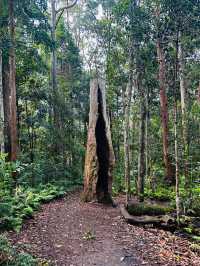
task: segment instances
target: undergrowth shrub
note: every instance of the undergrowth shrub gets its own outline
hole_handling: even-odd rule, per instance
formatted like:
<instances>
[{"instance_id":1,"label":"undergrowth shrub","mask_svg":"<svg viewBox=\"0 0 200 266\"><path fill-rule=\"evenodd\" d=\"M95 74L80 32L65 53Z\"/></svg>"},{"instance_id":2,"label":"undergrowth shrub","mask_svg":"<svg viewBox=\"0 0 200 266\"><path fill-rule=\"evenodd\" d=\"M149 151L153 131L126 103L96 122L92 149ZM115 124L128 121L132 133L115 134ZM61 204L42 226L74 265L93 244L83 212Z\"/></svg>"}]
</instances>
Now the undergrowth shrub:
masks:
<instances>
[{"instance_id":1,"label":"undergrowth shrub","mask_svg":"<svg viewBox=\"0 0 200 266\"><path fill-rule=\"evenodd\" d=\"M18 253L16 249L13 247L11 245L8 241L6 237L4 235L0 235L0 265L3 266L35 266L39 265L39 261L30 255L30 254L23 252Z\"/></svg>"},{"instance_id":2,"label":"undergrowth shrub","mask_svg":"<svg viewBox=\"0 0 200 266\"><path fill-rule=\"evenodd\" d=\"M50 201L53 199L63 196L65 193L65 189L62 187L57 187L53 185L49 184L44 187L42 186L36 189L30 188L17 187L14 195L7 196L6 198L2 198L0 202L0 229L14 229L17 231L19 231L22 225L24 219L27 218L32 217L34 211L38 210L41 204L41 203L45 203Z\"/></svg>"},{"instance_id":3,"label":"undergrowth shrub","mask_svg":"<svg viewBox=\"0 0 200 266\"><path fill-rule=\"evenodd\" d=\"M0 156L0 230L13 229L19 231L25 218L32 217L33 213L39 209L41 203L45 203L50 201L55 198L62 197L66 191L70 191L75 187L80 185L81 181L82 180L78 179L76 181L68 179L52 180L52 183L46 183L44 184L40 183L33 187L32 188L30 180L25 182L24 173L25 165L21 166L19 162L14 163L10 162L6 162L6 154L1 153ZM17 182L13 177L13 173L17 174Z\"/></svg>"},{"instance_id":4,"label":"undergrowth shrub","mask_svg":"<svg viewBox=\"0 0 200 266\"><path fill-rule=\"evenodd\" d=\"M156 191L152 191L151 189L145 189L145 197L161 201L170 201L175 199L175 191L171 188L167 187L169 188L161 187L157 187Z\"/></svg>"}]
</instances>

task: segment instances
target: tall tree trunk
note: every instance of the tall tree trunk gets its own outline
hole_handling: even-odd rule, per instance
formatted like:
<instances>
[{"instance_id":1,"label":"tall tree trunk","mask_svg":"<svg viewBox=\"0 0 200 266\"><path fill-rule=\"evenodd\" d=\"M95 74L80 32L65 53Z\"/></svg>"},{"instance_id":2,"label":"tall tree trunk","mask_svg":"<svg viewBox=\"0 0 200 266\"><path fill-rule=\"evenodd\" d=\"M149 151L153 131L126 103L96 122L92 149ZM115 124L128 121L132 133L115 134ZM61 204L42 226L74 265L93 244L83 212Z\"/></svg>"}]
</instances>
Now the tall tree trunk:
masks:
<instances>
[{"instance_id":1,"label":"tall tree trunk","mask_svg":"<svg viewBox=\"0 0 200 266\"><path fill-rule=\"evenodd\" d=\"M200 105L200 83L199 81L199 85L197 89L197 100L199 103Z\"/></svg>"},{"instance_id":2,"label":"tall tree trunk","mask_svg":"<svg viewBox=\"0 0 200 266\"><path fill-rule=\"evenodd\" d=\"M178 150L178 142L177 127L178 123L177 118L177 100L175 95L174 113L174 129L175 147L175 156L176 174L176 207L177 221L179 225L180 219L180 203L179 186L179 167ZM176 95L176 92L175 93Z\"/></svg>"},{"instance_id":3,"label":"tall tree trunk","mask_svg":"<svg viewBox=\"0 0 200 266\"><path fill-rule=\"evenodd\" d=\"M159 66L159 76L160 96L161 116L162 127L163 147L163 153L165 169L165 179L166 183L172 185L175 181L175 177L174 168L171 162L171 160L169 152L169 139L168 118L168 102L166 92L166 76L165 61L163 48L162 48L160 39L157 39L157 54Z\"/></svg>"},{"instance_id":4,"label":"tall tree trunk","mask_svg":"<svg viewBox=\"0 0 200 266\"><path fill-rule=\"evenodd\" d=\"M3 91L2 74L2 51L0 48L0 152L4 152L5 151L4 148L4 106L3 95Z\"/></svg>"},{"instance_id":5,"label":"tall tree trunk","mask_svg":"<svg viewBox=\"0 0 200 266\"><path fill-rule=\"evenodd\" d=\"M179 64L180 82L180 86L181 102L182 122L182 126L183 144L184 146L183 151L184 167L185 183L185 187L188 191L188 188L191 188L191 182L188 171L189 159L188 161L189 156L188 137L187 115L186 104L186 93L185 74L185 61L183 48L180 40L179 45Z\"/></svg>"},{"instance_id":6,"label":"tall tree trunk","mask_svg":"<svg viewBox=\"0 0 200 266\"><path fill-rule=\"evenodd\" d=\"M146 131L145 129L145 152L146 150L145 155L145 161L146 167L145 165L146 174L146 178L150 177L149 176L149 169L150 171L149 162L149 148L148 150L149 144L149 135L148 137L149 131L148 132L149 128L150 120L149 101L149 90L147 87L146 96L146 104L145 102L146 108L145 106L146 110L145 127Z\"/></svg>"},{"instance_id":7,"label":"tall tree trunk","mask_svg":"<svg viewBox=\"0 0 200 266\"><path fill-rule=\"evenodd\" d=\"M138 172L137 189L138 197L140 201L143 201L144 199L144 187L145 169L145 126L146 110L145 101L144 88L140 85L138 89L139 89L140 97L140 123L139 142L139 147L138 166ZM138 81L139 83L141 82L139 81Z\"/></svg>"},{"instance_id":8,"label":"tall tree trunk","mask_svg":"<svg viewBox=\"0 0 200 266\"><path fill-rule=\"evenodd\" d=\"M126 198L126 204L128 205L130 198L130 189L131 191L130 184L130 111L131 103L133 88L133 51L132 51L130 67L130 73L129 82L127 85L124 97L124 164L125 170L124 168L125 178Z\"/></svg>"},{"instance_id":9,"label":"tall tree trunk","mask_svg":"<svg viewBox=\"0 0 200 266\"><path fill-rule=\"evenodd\" d=\"M57 72L56 70L57 66L56 45L56 29L59 22L65 10L67 10L75 6L77 2L77 0L75 0L70 4L69 5L67 0L67 5L62 8L58 9L56 9L56 0L51 0L51 33L53 44L52 54L51 57L51 80L52 84L53 102L54 123L55 128L58 133L55 140L55 148L56 152L62 152L62 145L60 141L60 135L62 130L61 125L61 119L60 115L58 98L59 96L57 84Z\"/></svg>"},{"instance_id":10,"label":"tall tree trunk","mask_svg":"<svg viewBox=\"0 0 200 266\"><path fill-rule=\"evenodd\" d=\"M138 3L134 0L134 1L130 2L129 9L129 15L131 27L130 41L129 48L130 53L129 72L129 81L127 85L124 100L124 171L125 177L126 199L126 205L128 205L130 198L131 187L130 184L130 112L132 96L133 92L134 78L134 74L136 58L137 52L135 48L137 46L134 34L134 12L136 7Z\"/></svg>"},{"instance_id":11,"label":"tall tree trunk","mask_svg":"<svg viewBox=\"0 0 200 266\"><path fill-rule=\"evenodd\" d=\"M126 204L128 205L130 198L130 142L130 138L129 134L130 130L130 107L132 91L132 88L130 83L128 83L127 86L125 100L125 104L124 123L124 152L125 174L125 178L126 196Z\"/></svg>"},{"instance_id":12,"label":"tall tree trunk","mask_svg":"<svg viewBox=\"0 0 200 266\"><path fill-rule=\"evenodd\" d=\"M56 48L56 0L51 0L51 33L53 44L52 52L51 57L51 80L52 84L53 102L54 120L54 124L57 129L58 129L59 124L58 120L59 120L58 116L57 97L58 93L57 92L57 76L56 69L57 65Z\"/></svg>"},{"instance_id":13,"label":"tall tree trunk","mask_svg":"<svg viewBox=\"0 0 200 266\"><path fill-rule=\"evenodd\" d=\"M8 62L5 61L7 60L3 60L3 76L2 80L3 88L3 95L4 113L4 134L5 152L9 154L10 154L11 149L10 132L10 96L9 77L9 66Z\"/></svg>"},{"instance_id":14,"label":"tall tree trunk","mask_svg":"<svg viewBox=\"0 0 200 266\"><path fill-rule=\"evenodd\" d=\"M9 85L10 89L9 106L10 110L9 115L10 115L9 119L10 127L9 125L10 131L10 142L11 146L10 155L10 160L14 162L17 158L18 147L17 128L17 118L16 97L16 75L15 54L15 31L14 10L14 2L13 0L9 0L9 21L10 25L9 26L9 30L11 42L11 46L9 49Z\"/></svg>"}]
</instances>

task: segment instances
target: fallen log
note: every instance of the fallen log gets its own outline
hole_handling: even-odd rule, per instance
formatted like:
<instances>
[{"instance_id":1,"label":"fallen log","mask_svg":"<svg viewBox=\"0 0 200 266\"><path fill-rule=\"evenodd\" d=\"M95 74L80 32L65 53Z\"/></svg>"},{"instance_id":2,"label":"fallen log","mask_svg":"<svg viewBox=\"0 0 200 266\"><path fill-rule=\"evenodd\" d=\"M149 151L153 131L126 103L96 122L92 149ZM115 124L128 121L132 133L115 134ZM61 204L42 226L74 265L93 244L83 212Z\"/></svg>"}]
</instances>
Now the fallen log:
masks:
<instances>
[{"instance_id":1,"label":"fallen log","mask_svg":"<svg viewBox=\"0 0 200 266\"><path fill-rule=\"evenodd\" d=\"M177 224L174 218L168 215L151 216L147 215L137 216L130 215L124 205L120 205L120 210L122 215L127 223L134 224L139 224L143 225L148 224L160 225L164 227Z\"/></svg>"}]
</instances>

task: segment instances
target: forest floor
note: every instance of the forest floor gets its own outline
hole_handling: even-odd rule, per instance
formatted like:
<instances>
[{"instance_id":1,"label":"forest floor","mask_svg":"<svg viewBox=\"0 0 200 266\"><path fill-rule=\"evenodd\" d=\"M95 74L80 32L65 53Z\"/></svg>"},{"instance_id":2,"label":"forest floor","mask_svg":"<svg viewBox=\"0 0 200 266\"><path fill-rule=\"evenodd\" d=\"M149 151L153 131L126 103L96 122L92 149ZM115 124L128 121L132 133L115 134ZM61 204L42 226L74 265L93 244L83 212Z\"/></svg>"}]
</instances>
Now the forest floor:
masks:
<instances>
[{"instance_id":1,"label":"forest floor","mask_svg":"<svg viewBox=\"0 0 200 266\"><path fill-rule=\"evenodd\" d=\"M171 266L175 265L200 266L200 257L190 250L190 243L186 240L176 236L169 232L157 229L136 227L125 223L120 214L119 208L114 208L96 203L84 203L80 202L80 191L69 194L64 198L43 205L41 211L35 214L33 219L26 221L20 233L9 232L9 239L19 250L28 252L42 259L49 261L48 265L71 266L123 266L146 265L150 266L157 265L167 265ZM118 203L124 199L120 197L116 199Z\"/></svg>"}]
</instances>

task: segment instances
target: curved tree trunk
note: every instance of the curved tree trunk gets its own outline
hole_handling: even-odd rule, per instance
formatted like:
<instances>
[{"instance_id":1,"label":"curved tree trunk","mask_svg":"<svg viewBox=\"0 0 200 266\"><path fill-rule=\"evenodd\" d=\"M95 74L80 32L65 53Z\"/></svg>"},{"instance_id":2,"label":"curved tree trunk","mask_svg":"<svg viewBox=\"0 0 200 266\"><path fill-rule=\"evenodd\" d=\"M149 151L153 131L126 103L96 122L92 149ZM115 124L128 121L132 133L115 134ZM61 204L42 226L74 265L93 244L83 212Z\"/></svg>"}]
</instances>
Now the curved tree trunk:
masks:
<instances>
[{"instance_id":1,"label":"curved tree trunk","mask_svg":"<svg viewBox=\"0 0 200 266\"><path fill-rule=\"evenodd\" d=\"M92 79L90 86L90 105L89 122L88 135L86 157L85 163L84 184L83 200L86 201L98 200L100 202L111 203L112 201L111 192L112 194L112 172L115 160L114 155L112 143L110 130L110 126L107 114L106 109L105 87L102 81L97 79Z\"/></svg>"}]
</instances>

